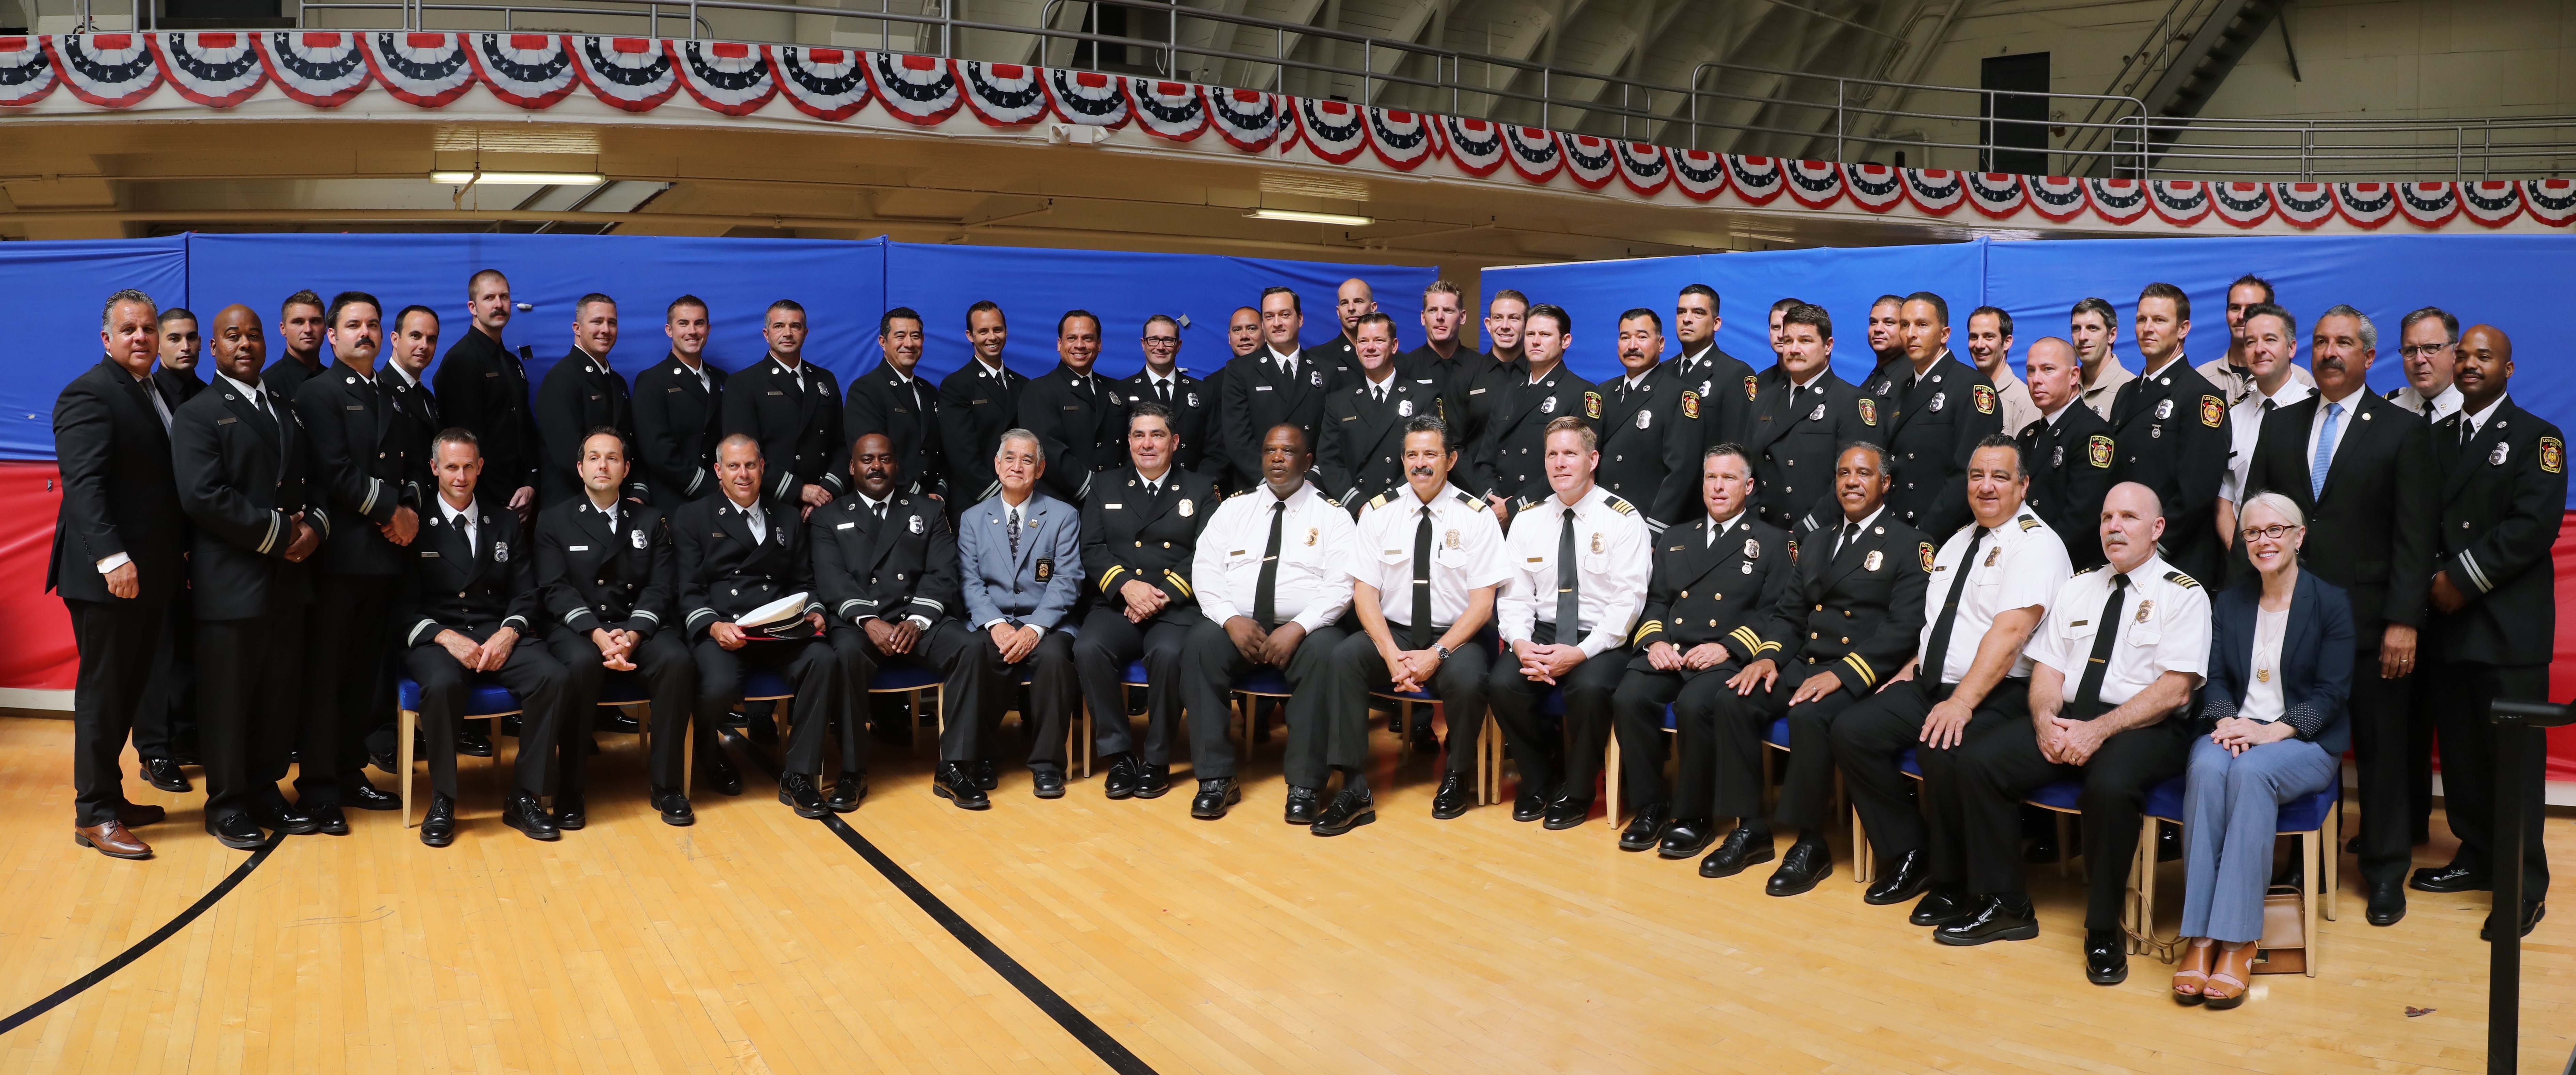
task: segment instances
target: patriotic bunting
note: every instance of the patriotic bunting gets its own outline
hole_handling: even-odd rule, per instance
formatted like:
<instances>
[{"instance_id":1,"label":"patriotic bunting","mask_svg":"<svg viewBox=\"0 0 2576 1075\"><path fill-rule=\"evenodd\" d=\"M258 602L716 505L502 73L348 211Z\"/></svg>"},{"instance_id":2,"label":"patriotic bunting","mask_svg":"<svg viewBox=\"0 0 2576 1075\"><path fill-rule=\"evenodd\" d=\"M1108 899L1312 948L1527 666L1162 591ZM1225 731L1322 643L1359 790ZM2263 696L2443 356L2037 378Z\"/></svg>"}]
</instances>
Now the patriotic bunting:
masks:
<instances>
[{"instance_id":1,"label":"patriotic bunting","mask_svg":"<svg viewBox=\"0 0 2576 1075\"><path fill-rule=\"evenodd\" d=\"M1203 134L1209 125L1208 106L1204 90L1189 84L1131 78L1126 81L1129 104L1138 125L1154 135L1177 141L1191 141Z\"/></svg>"},{"instance_id":2,"label":"patriotic bunting","mask_svg":"<svg viewBox=\"0 0 2576 1075\"><path fill-rule=\"evenodd\" d=\"M164 32L151 36L150 43L174 89L191 102L215 108L229 108L251 97L268 79L249 34L234 31Z\"/></svg>"},{"instance_id":3,"label":"patriotic bunting","mask_svg":"<svg viewBox=\"0 0 2576 1075\"><path fill-rule=\"evenodd\" d=\"M2276 217L2301 228L2312 229L2336 216L2334 195L2329 185L2317 183L2276 182L2271 185L2271 196Z\"/></svg>"},{"instance_id":4,"label":"patriotic bunting","mask_svg":"<svg viewBox=\"0 0 2576 1075\"><path fill-rule=\"evenodd\" d=\"M494 96L512 105L531 110L550 108L570 93L577 79L564 35L508 34L490 32L462 35L467 39L469 56L481 81Z\"/></svg>"},{"instance_id":5,"label":"patriotic bunting","mask_svg":"<svg viewBox=\"0 0 2576 1075\"><path fill-rule=\"evenodd\" d=\"M1503 139L1500 125L1485 120L1444 116L1442 122L1448 156L1460 170L1472 176L1481 177L1489 175L1502 165L1504 156Z\"/></svg>"},{"instance_id":6,"label":"patriotic bunting","mask_svg":"<svg viewBox=\"0 0 2576 1075\"><path fill-rule=\"evenodd\" d=\"M2423 228L2436 228L2446 224L2459 213L2460 203L2452 184L2447 182L2396 183L2399 213L2411 223Z\"/></svg>"},{"instance_id":7,"label":"patriotic bunting","mask_svg":"<svg viewBox=\"0 0 2576 1075\"><path fill-rule=\"evenodd\" d=\"M1345 164L1363 151L1367 142L1366 121L1361 107L1340 101L1319 101L1309 98L1298 98L1297 118L1303 142L1312 154L1334 164Z\"/></svg>"},{"instance_id":8,"label":"patriotic bunting","mask_svg":"<svg viewBox=\"0 0 2576 1075\"><path fill-rule=\"evenodd\" d=\"M2338 184L2334 189L2337 213L2350 224L2365 229L2376 229L2396 215L2396 184L2380 183Z\"/></svg>"},{"instance_id":9,"label":"patriotic bunting","mask_svg":"<svg viewBox=\"0 0 2576 1075\"><path fill-rule=\"evenodd\" d=\"M864 54L875 97L892 115L911 123L928 127L943 122L958 111L963 101L957 82L946 62L932 57L878 52Z\"/></svg>"},{"instance_id":10,"label":"patriotic bunting","mask_svg":"<svg viewBox=\"0 0 2576 1075\"><path fill-rule=\"evenodd\" d=\"M777 81L762 49L755 45L729 42L703 42L693 40L672 42L671 57L682 74L682 84L706 109L729 115L749 115L764 105L777 93Z\"/></svg>"},{"instance_id":11,"label":"patriotic bunting","mask_svg":"<svg viewBox=\"0 0 2576 1075\"><path fill-rule=\"evenodd\" d=\"M314 107L335 108L356 97L371 81L371 73L359 33L317 31L275 31L253 37L271 82L291 99Z\"/></svg>"},{"instance_id":12,"label":"patriotic bunting","mask_svg":"<svg viewBox=\"0 0 2576 1075\"><path fill-rule=\"evenodd\" d=\"M988 64L981 61L963 61L955 64L967 106L982 122L999 127L1022 126L1045 117L1049 107L1040 69L1020 64Z\"/></svg>"},{"instance_id":13,"label":"patriotic bunting","mask_svg":"<svg viewBox=\"0 0 2576 1075\"><path fill-rule=\"evenodd\" d=\"M2501 227L2522 214L2523 207L2518 184L2510 181L2492 182L2466 182L2456 185L2462 214L2479 224L2492 228Z\"/></svg>"},{"instance_id":14,"label":"patriotic bunting","mask_svg":"<svg viewBox=\"0 0 2576 1075\"><path fill-rule=\"evenodd\" d=\"M2018 213L2027 202L2028 195L2019 176L1999 173L1966 173L1964 177L1970 202L1979 213L1992 219L2004 219Z\"/></svg>"},{"instance_id":15,"label":"patriotic bunting","mask_svg":"<svg viewBox=\"0 0 2576 1075\"><path fill-rule=\"evenodd\" d=\"M1800 205L1813 209L1828 208L1844 196L1842 170L1833 164L1801 160L1787 163L1784 167L1787 193Z\"/></svg>"},{"instance_id":16,"label":"patriotic bunting","mask_svg":"<svg viewBox=\"0 0 2576 1075\"><path fill-rule=\"evenodd\" d=\"M1673 150L1668 155L1674 168L1675 185L1690 199L1704 202L1713 199L1728 187L1729 162L1721 154L1695 150Z\"/></svg>"},{"instance_id":17,"label":"patriotic bunting","mask_svg":"<svg viewBox=\"0 0 2576 1075\"><path fill-rule=\"evenodd\" d=\"M1383 164L1402 171L1411 171L1440 152L1436 124L1431 117L1421 113L1372 107L1365 109L1370 149Z\"/></svg>"},{"instance_id":18,"label":"patriotic bunting","mask_svg":"<svg viewBox=\"0 0 2576 1075\"><path fill-rule=\"evenodd\" d=\"M2191 226L2206 218L2211 213L2211 201L2206 183L2195 181L2153 181L2147 184L2151 209L2160 219L2175 226Z\"/></svg>"},{"instance_id":19,"label":"patriotic bunting","mask_svg":"<svg viewBox=\"0 0 2576 1075\"><path fill-rule=\"evenodd\" d=\"M2149 213L2149 197L2144 184L2132 179L2096 179L2085 180L2086 198L2095 215L2106 222L2116 224L2132 223Z\"/></svg>"},{"instance_id":20,"label":"patriotic bunting","mask_svg":"<svg viewBox=\"0 0 2576 1075\"><path fill-rule=\"evenodd\" d=\"M1956 211L1967 200L1966 185L1961 173L1944 170L1905 170L1905 193L1908 200L1920 211L1936 216L1947 216Z\"/></svg>"},{"instance_id":21,"label":"patriotic bunting","mask_svg":"<svg viewBox=\"0 0 2576 1075\"><path fill-rule=\"evenodd\" d=\"M646 38L587 35L571 38L571 51L579 79L598 99L616 108L641 113L659 106L679 91L679 81L672 58L655 40Z\"/></svg>"},{"instance_id":22,"label":"patriotic bunting","mask_svg":"<svg viewBox=\"0 0 2576 1075\"><path fill-rule=\"evenodd\" d=\"M1861 208L1874 212L1885 212L1904 201L1901 176L1894 167L1876 164L1848 164L1843 167L1845 191L1850 200Z\"/></svg>"},{"instance_id":23,"label":"patriotic bunting","mask_svg":"<svg viewBox=\"0 0 2576 1075\"><path fill-rule=\"evenodd\" d=\"M2058 223L2066 223L2081 215L2088 208L2083 180L2063 177L2028 177L2024 183L2031 209L2047 220Z\"/></svg>"},{"instance_id":24,"label":"patriotic bunting","mask_svg":"<svg viewBox=\"0 0 2576 1075\"><path fill-rule=\"evenodd\" d=\"M142 35L125 33L81 35L55 35L50 38L48 57L71 92L83 102L104 108L119 109L130 107L148 97L162 83L163 73Z\"/></svg>"},{"instance_id":25,"label":"patriotic bunting","mask_svg":"<svg viewBox=\"0 0 2576 1075\"><path fill-rule=\"evenodd\" d=\"M1779 161L1770 157L1724 155L1730 183L1738 198L1752 205L1765 205L1778 197L1784 186Z\"/></svg>"},{"instance_id":26,"label":"patriotic bunting","mask_svg":"<svg viewBox=\"0 0 2576 1075\"><path fill-rule=\"evenodd\" d=\"M2248 228L2269 219L2274 209L2268 183L2212 183L2208 185L2213 211L2219 218L2239 228Z\"/></svg>"},{"instance_id":27,"label":"patriotic bunting","mask_svg":"<svg viewBox=\"0 0 2576 1075\"><path fill-rule=\"evenodd\" d=\"M1594 136L1568 134L1558 136L1570 178L1586 189L1597 190L1608 184L1616 172L1616 157L1614 145L1610 140Z\"/></svg>"},{"instance_id":28,"label":"patriotic bunting","mask_svg":"<svg viewBox=\"0 0 2576 1075\"><path fill-rule=\"evenodd\" d=\"M1249 153L1271 148L1280 135L1281 119L1280 99L1264 92L1244 89L1211 89L1206 94L1212 125L1229 145Z\"/></svg>"},{"instance_id":29,"label":"patriotic bunting","mask_svg":"<svg viewBox=\"0 0 2576 1075\"><path fill-rule=\"evenodd\" d=\"M40 39L32 36L0 37L0 106L23 106L35 104L50 94L60 83L57 72Z\"/></svg>"},{"instance_id":30,"label":"patriotic bunting","mask_svg":"<svg viewBox=\"0 0 2576 1075\"><path fill-rule=\"evenodd\" d=\"M1124 89L1125 79L1121 76L1092 72L1055 69L1046 72L1044 83L1050 103L1057 117L1071 123L1115 128L1125 125L1130 115Z\"/></svg>"},{"instance_id":31,"label":"patriotic bunting","mask_svg":"<svg viewBox=\"0 0 2576 1075\"><path fill-rule=\"evenodd\" d=\"M1514 171L1530 183L1546 183L1564 168L1564 157L1557 133L1540 128L1507 126L1503 128L1507 158Z\"/></svg>"},{"instance_id":32,"label":"patriotic bunting","mask_svg":"<svg viewBox=\"0 0 2576 1075\"><path fill-rule=\"evenodd\" d=\"M1621 142L1617 144L1621 180L1630 190L1640 196L1653 196L1671 181L1671 170L1664 147L1642 142Z\"/></svg>"},{"instance_id":33,"label":"patriotic bunting","mask_svg":"<svg viewBox=\"0 0 2576 1075\"><path fill-rule=\"evenodd\" d=\"M464 34L388 31L365 35L363 41L368 64L375 77L396 99L425 108L441 107L461 97L476 81Z\"/></svg>"},{"instance_id":34,"label":"patriotic bunting","mask_svg":"<svg viewBox=\"0 0 2576 1075\"><path fill-rule=\"evenodd\" d=\"M2532 218L2552 226L2563 226L2576 219L2576 180L2558 179L2537 179L2522 181L2522 193L2526 213Z\"/></svg>"},{"instance_id":35,"label":"patriotic bunting","mask_svg":"<svg viewBox=\"0 0 2576 1075\"><path fill-rule=\"evenodd\" d=\"M872 95L866 74L864 53L838 48L794 46L766 46L780 93L799 111L819 119L838 122L858 112Z\"/></svg>"}]
</instances>

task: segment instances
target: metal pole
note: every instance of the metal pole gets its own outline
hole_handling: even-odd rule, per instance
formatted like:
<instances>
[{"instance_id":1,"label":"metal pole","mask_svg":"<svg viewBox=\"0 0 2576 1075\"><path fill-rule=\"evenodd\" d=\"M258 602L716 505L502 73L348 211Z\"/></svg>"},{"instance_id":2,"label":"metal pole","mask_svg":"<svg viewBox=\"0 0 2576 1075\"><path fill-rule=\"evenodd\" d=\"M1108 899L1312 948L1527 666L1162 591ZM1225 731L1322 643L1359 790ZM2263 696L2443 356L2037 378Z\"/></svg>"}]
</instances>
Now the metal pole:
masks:
<instances>
[{"instance_id":1,"label":"metal pole","mask_svg":"<svg viewBox=\"0 0 2576 1075\"><path fill-rule=\"evenodd\" d=\"M2464 178L2464 128L2455 126L2455 182Z\"/></svg>"},{"instance_id":2,"label":"metal pole","mask_svg":"<svg viewBox=\"0 0 2576 1075\"><path fill-rule=\"evenodd\" d=\"M688 29L689 39L695 41L697 37L699 21L698 0L689 0L689 24Z\"/></svg>"},{"instance_id":3,"label":"metal pole","mask_svg":"<svg viewBox=\"0 0 2576 1075\"><path fill-rule=\"evenodd\" d=\"M1171 0L1171 10L1168 16L1167 35L1169 43L1164 66L1166 76L1176 79L1180 78L1177 53L1178 25L1182 9L1177 0Z\"/></svg>"},{"instance_id":4,"label":"metal pole","mask_svg":"<svg viewBox=\"0 0 2576 1075\"><path fill-rule=\"evenodd\" d=\"M1552 103L1552 68L1542 68L1541 128L1552 128L1550 121L1550 107Z\"/></svg>"},{"instance_id":5,"label":"metal pole","mask_svg":"<svg viewBox=\"0 0 2576 1075\"><path fill-rule=\"evenodd\" d=\"M2496 840L2491 855L2492 906L2490 920L2490 1003L2487 1068L2490 1075L2513 1075L2518 1059L2519 953L2527 832L2527 813L2536 806L2527 800L2520 777L2527 755L2544 728L2570 723L2570 707L2539 702L2498 699L2491 701L2487 718L2493 727L2494 779L2491 802L2483 805L2490 811Z\"/></svg>"},{"instance_id":6,"label":"metal pole","mask_svg":"<svg viewBox=\"0 0 2576 1075\"><path fill-rule=\"evenodd\" d=\"M1630 114L1633 110L1631 97L1632 83L1622 82L1622 93L1621 137L1623 141L1628 139Z\"/></svg>"},{"instance_id":7,"label":"metal pole","mask_svg":"<svg viewBox=\"0 0 2576 1075\"><path fill-rule=\"evenodd\" d=\"M2482 180L2491 178L2493 163L2493 127L2491 118L2484 121L2484 148L2482 154Z\"/></svg>"},{"instance_id":8,"label":"metal pole","mask_svg":"<svg viewBox=\"0 0 2576 1075\"><path fill-rule=\"evenodd\" d=\"M1842 163L1844 141L1847 82L1839 76L1836 80L1837 88L1837 103L1835 111L1835 135L1834 160L1838 163Z\"/></svg>"},{"instance_id":9,"label":"metal pole","mask_svg":"<svg viewBox=\"0 0 2576 1075\"><path fill-rule=\"evenodd\" d=\"M1373 38L1363 38L1363 61L1360 90L1361 104L1365 107L1372 103L1373 96L1371 88L1373 72Z\"/></svg>"}]
</instances>

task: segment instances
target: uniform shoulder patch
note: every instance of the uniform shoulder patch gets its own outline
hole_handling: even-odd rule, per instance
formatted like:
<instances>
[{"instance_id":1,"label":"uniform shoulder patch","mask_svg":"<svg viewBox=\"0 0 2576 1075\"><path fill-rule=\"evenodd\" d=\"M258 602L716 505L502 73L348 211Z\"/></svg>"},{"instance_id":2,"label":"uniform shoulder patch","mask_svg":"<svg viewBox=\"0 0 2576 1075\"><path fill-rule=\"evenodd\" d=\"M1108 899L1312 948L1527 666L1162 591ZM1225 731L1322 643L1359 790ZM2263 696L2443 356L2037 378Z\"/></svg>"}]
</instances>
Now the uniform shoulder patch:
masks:
<instances>
[{"instance_id":1,"label":"uniform shoulder patch","mask_svg":"<svg viewBox=\"0 0 2576 1075\"><path fill-rule=\"evenodd\" d=\"M2553 436L2542 436L2537 443L2537 458L2542 471L2551 474L2563 473L2565 463L2563 442L2560 438Z\"/></svg>"},{"instance_id":2,"label":"uniform shoulder patch","mask_svg":"<svg viewBox=\"0 0 2576 1075\"><path fill-rule=\"evenodd\" d=\"M1982 414L1994 414L1996 405L1996 393L1990 384L1978 384L1972 387L1972 400L1977 411Z\"/></svg>"},{"instance_id":3,"label":"uniform shoulder patch","mask_svg":"<svg viewBox=\"0 0 2576 1075\"><path fill-rule=\"evenodd\" d=\"M2079 577L2097 570L2102 566L2097 564L2079 569L2073 572L2073 576Z\"/></svg>"},{"instance_id":4,"label":"uniform shoulder patch","mask_svg":"<svg viewBox=\"0 0 2576 1075\"><path fill-rule=\"evenodd\" d=\"M1613 511L1622 514L1634 514L1636 510L1632 504L1615 494L1605 494L1605 503Z\"/></svg>"},{"instance_id":5,"label":"uniform shoulder patch","mask_svg":"<svg viewBox=\"0 0 2576 1075\"><path fill-rule=\"evenodd\" d=\"M1456 499L1474 508L1482 509L1488 506L1484 501L1473 495L1464 491L1460 491L1455 494Z\"/></svg>"},{"instance_id":6,"label":"uniform shoulder patch","mask_svg":"<svg viewBox=\"0 0 2576 1075\"><path fill-rule=\"evenodd\" d=\"M1919 558L1923 572L1930 573L1934 567L1937 551L1935 545L1928 541L1919 542Z\"/></svg>"},{"instance_id":7,"label":"uniform shoulder patch","mask_svg":"<svg viewBox=\"0 0 2576 1075\"><path fill-rule=\"evenodd\" d=\"M1600 394L1596 391L1587 390L1584 394L1585 398L1585 416L1589 419L1598 420L1602 415L1602 400Z\"/></svg>"},{"instance_id":8,"label":"uniform shoulder patch","mask_svg":"<svg viewBox=\"0 0 2576 1075\"><path fill-rule=\"evenodd\" d=\"M2038 528L2042 525L2040 521L2028 514L2023 514L2018 517L2021 530L2025 532Z\"/></svg>"},{"instance_id":9,"label":"uniform shoulder patch","mask_svg":"<svg viewBox=\"0 0 2576 1075\"><path fill-rule=\"evenodd\" d=\"M2212 428L2218 428L2224 420L2225 406L2219 397L2214 395L2203 395L2200 404L2200 418L2203 425Z\"/></svg>"},{"instance_id":10,"label":"uniform shoulder patch","mask_svg":"<svg viewBox=\"0 0 2576 1075\"><path fill-rule=\"evenodd\" d=\"M2165 577L2167 581L2188 589L2199 588L2200 584L2190 576L2178 570L2169 571Z\"/></svg>"},{"instance_id":11,"label":"uniform shoulder patch","mask_svg":"<svg viewBox=\"0 0 2576 1075\"><path fill-rule=\"evenodd\" d=\"M1685 390L1681 396L1682 411L1685 418L1695 419L1700 416L1699 398L1696 392Z\"/></svg>"},{"instance_id":12,"label":"uniform shoulder patch","mask_svg":"<svg viewBox=\"0 0 2576 1075\"><path fill-rule=\"evenodd\" d=\"M1857 401L1858 412L1864 424L1872 427L1876 427L1876 410L1873 398L1863 397Z\"/></svg>"},{"instance_id":13,"label":"uniform shoulder patch","mask_svg":"<svg viewBox=\"0 0 2576 1075\"><path fill-rule=\"evenodd\" d=\"M1384 507L1389 501L1392 491L1386 493L1382 493L1369 501L1367 505L1370 508L1375 508Z\"/></svg>"},{"instance_id":14,"label":"uniform shoulder patch","mask_svg":"<svg viewBox=\"0 0 2576 1075\"><path fill-rule=\"evenodd\" d=\"M1747 401L1754 401L1758 395L1759 380L1758 375L1748 375L1743 378L1743 385Z\"/></svg>"},{"instance_id":15,"label":"uniform shoulder patch","mask_svg":"<svg viewBox=\"0 0 2576 1075\"><path fill-rule=\"evenodd\" d=\"M2093 467L2107 469L2112 465L2114 452L2114 441L2110 436L2103 434L2094 434L2089 437L2087 443L2087 460Z\"/></svg>"},{"instance_id":16,"label":"uniform shoulder patch","mask_svg":"<svg viewBox=\"0 0 2576 1075\"><path fill-rule=\"evenodd\" d=\"M1331 497L1318 494L1318 499L1334 507L1339 508L1344 507L1339 501Z\"/></svg>"}]
</instances>

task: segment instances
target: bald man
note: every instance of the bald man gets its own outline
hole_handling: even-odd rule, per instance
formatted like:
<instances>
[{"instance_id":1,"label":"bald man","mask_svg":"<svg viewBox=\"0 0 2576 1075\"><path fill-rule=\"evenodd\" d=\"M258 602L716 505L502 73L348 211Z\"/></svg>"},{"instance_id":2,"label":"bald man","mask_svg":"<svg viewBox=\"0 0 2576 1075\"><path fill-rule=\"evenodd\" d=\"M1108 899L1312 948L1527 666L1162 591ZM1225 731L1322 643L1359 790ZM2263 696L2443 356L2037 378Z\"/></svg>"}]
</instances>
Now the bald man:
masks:
<instances>
[{"instance_id":1,"label":"bald man","mask_svg":"<svg viewBox=\"0 0 2576 1075\"><path fill-rule=\"evenodd\" d=\"M2035 341L2026 356L2029 394L2041 416L2021 426L2016 433L2031 480L2027 500L2029 507L2064 541L2072 565L2080 569L2102 563L2103 556L2096 528L2116 448L2108 421L2082 402L2082 367L2072 343L2054 336Z\"/></svg>"},{"instance_id":2,"label":"bald man","mask_svg":"<svg viewBox=\"0 0 2576 1075\"><path fill-rule=\"evenodd\" d=\"M1309 356L1318 360L1327 374L1328 387L1342 388L1359 375L1360 365L1357 359L1356 334L1360 319L1379 310L1372 289L1365 280L1354 277L1343 281L1337 288L1336 303L1339 333L1332 341L1309 348ZM1400 353L1400 347L1391 353Z\"/></svg>"}]
</instances>

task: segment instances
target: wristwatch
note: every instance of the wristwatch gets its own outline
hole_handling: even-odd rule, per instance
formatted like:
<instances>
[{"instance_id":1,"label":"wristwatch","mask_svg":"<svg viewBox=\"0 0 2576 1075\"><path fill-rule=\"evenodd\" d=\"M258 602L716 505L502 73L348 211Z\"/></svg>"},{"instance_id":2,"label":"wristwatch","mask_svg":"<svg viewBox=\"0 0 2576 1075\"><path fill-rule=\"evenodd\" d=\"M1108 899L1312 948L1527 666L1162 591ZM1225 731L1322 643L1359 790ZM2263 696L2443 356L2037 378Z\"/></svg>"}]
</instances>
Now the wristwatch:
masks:
<instances>
[{"instance_id":1,"label":"wristwatch","mask_svg":"<svg viewBox=\"0 0 2576 1075\"><path fill-rule=\"evenodd\" d=\"M1449 660L1455 651L1444 645L1435 644L1433 648L1435 653L1438 658L1444 661Z\"/></svg>"}]
</instances>

